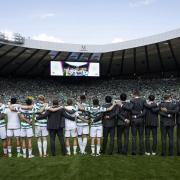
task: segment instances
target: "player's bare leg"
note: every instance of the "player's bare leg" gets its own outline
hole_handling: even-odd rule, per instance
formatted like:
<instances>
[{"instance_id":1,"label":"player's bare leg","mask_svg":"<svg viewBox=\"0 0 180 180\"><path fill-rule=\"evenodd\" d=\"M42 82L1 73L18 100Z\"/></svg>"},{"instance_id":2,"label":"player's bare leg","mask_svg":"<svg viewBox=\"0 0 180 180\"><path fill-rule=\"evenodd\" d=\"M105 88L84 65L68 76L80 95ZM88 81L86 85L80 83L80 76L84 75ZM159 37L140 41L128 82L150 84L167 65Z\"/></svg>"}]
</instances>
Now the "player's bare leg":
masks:
<instances>
[{"instance_id":1,"label":"player's bare leg","mask_svg":"<svg viewBox=\"0 0 180 180\"><path fill-rule=\"evenodd\" d=\"M38 149L39 153L39 156L42 157L42 141L41 137L38 137L37 140Z\"/></svg>"},{"instance_id":2,"label":"player's bare leg","mask_svg":"<svg viewBox=\"0 0 180 180\"><path fill-rule=\"evenodd\" d=\"M7 145L8 153L8 157L12 157L12 152L11 141L12 143L11 137L8 137L7 140Z\"/></svg>"},{"instance_id":3,"label":"player's bare leg","mask_svg":"<svg viewBox=\"0 0 180 180\"><path fill-rule=\"evenodd\" d=\"M95 156L95 138L93 136L91 139L91 153L92 151L91 155L94 156Z\"/></svg>"},{"instance_id":4,"label":"player's bare leg","mask_svg":"<svg viewBox=\"0 0 180 180\"><path fill-rule=\"evenodd\" d=\"M97 151L96 155L99 156L100 154L100 148L101 142L101 138L98 138L97 136L97 142L96 151Z\"/></svg>"},{"instance_id":5,"label":"player's bare leg","mask_svg":"<svg viewBox=\"0 0 180 180\"><path fill-rule=\"evenodd\" d=\"M47 157L47 137L42 137L43 145L43 153L44 153L43 157Z\"/></svg>"},{"instance_id":6,"label":"player's bare leg","mask_svg":"<svg viewBox=\"0 0 180 180\"><path fill-rule=\"evenodd\" d=\"M22 156L21 151L21 144L20 137L16 137L16 143L17 153L17 157L21 157Z\"/></svg>"},{"instance_id":7,"label":"player's bare leg","mask_svg":"<svg viewBox=\"0 0 180 180\"><path fill-rule=\"evenodd\" d=\"M3 154L6 158L7 154L7 139L3 139L2 142L3 150Z\"/></svg>"},{"instance_id":8,"label":"player's bare leg","mask_svg":"<svg viewBox=\"0 0 180 180\"><path fill-rule=\"evenodd\" d=\"M70 144L70 138L68 136L66 139L66 145L67 155L71 155Z\"/></svg>"},{"instance_id":9,"label":"player's bare leg","mask_svg":"<svg viewBox=\"0 0 180 180\"><path fill-rule=\"evenodd\" d=\"M83 145L82 136L80 135L78 135L78 142L81 155L82 153Z\"/></svg>"},{"instance_id":10,"label":"player's bare leg","mask_svg":"<svg viewBox=\"0 0 180 180\"><path fill-rule=\"evenodd\" d=\"M75 136L73 139L73 152L75 156L77 153L77 138Z\"/></svg>"},{"instance_id":11,"label":"player's bare leg","mask_svg":"<svg viewBox=\"0 0 180 180\"><path fill-rule=\"evenodd\" d=\"M23 157L26 158L27 157L26 150L26 138L23 137L22 140L22 145Z\"/></svg>"},{"instance_id":12,"label":"player's bare leg","mask_svg":"<svg viewBox=\"0 0 180 180\"><path fill-rule=\"evenodd\" d=\"M83 144L82 149L82 154L86 154L86 151L85 153L87 143L88 135L84 134L82 140L82 146Z\"/></svg>"},{"instance_id":13,"label":"player's bare leg","mask_svg":"<svg viewBox=\"0 0 180 180\"><path fill-rule=\"evenodd\" d=\"M33 158L34 156L32 154L32 138L28 138L27 141L28 139L28 152L29 158Z\"/></svg>"}]
</instances>

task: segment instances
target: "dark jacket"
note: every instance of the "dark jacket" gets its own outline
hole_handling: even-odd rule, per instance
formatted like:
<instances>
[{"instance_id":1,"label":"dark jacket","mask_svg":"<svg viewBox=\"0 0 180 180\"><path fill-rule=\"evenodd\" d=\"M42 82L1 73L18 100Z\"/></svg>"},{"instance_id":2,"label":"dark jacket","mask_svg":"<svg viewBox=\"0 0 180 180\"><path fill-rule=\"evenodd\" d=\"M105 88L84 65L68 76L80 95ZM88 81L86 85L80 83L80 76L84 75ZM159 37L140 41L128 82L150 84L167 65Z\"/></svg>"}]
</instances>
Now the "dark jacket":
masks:
<instances>
[{"instance_id":1,"label":"dark jacket","mask_svg":"<svg viewBox=\"0 0 180 180\"><path fill-rule=\"evenodd\" d=\"M48 117L47 129L49 130L52 129L57 130L55 129L64 128L65 126L65 118L69 119L70 120L75 121L75 118L70 116L70 114L69 116L63 108L55 112L47 111L45 112L47 113L38 116L37 119L41 119L47 117Z\"/></svg>"},{"instance_id":2,"label":"dark jacket","mask_svg":"<svg viewBox=\"0 0 180 180\"><path fill-rule=\"evenodd\" d=\"M126 119L130 120L131 118L131 116L132 104L128 102L122 102L122 106L117 106L117 125L120 126L125 126L129 125L125 122L125 118Z\"/></svg>"},{"instance_id":3,"label":"dark jacket","mask_svg":"<svg viewBox=\"0 0 180 180\"><path fill-rule=\"evenodd\" d=\"M133 126L133 124L137 125L145 123L144 122L144 118L146 111L144 104L145 104L145 100L139 97L140 98L135 98L131 100L132 106L131 115L132 113L132 119L131 123Z\"/></svg>"},{"instance_id":4,"label":"dark jacket","mask_svg":"<svg viewBox=\"0 0 180 180\"><path fill-rule=\"evenodd\" d=\"M177 112L178 114L178 108L177 104L176 104L172 102L161 102L160 106L159 104L160 109L162 108L166 108L167 110L167 112L164 112L160 110L160 121L161 125L166 126L174 126L175 124L175 116Z\"/></svg>"},{"instance_id":5,"label":"dark jacket","mask_svg":"<svg viewBox=\"0 0 180 180\"><path fill-rule=\"evenodd\" d=\"M176 104L178 105L178 111L176 117L176 122L179 126L180 124L180 102Z\"/></svg>"},{"instance_id":6,"label":"dark jacket","mask_svg":"<svg viewBox=\"0 0 180 180\"><path fill-rule=\"evenodd\" d=\"M116 124L116 107L114 107L113 110L103 113L102 121L103 125L103 127L114 127ZM103 107L108 108L112 106L112 103L108 103L104 105L103 106ZM109 116L109 119L106 119L105 116Z\"/></svg>"},{"instance_id":7,"label":"dark jacket","mask_svg":"<svg viewBox=\"0 0 180 180\"><path fill-rule=\"evenodd\" d=\"M158 118L159 108L157 104L155 103L149 104L145 103L144 105L146 109L145 120L145 126L158 126Z\"/></svg>"}]
</instances>

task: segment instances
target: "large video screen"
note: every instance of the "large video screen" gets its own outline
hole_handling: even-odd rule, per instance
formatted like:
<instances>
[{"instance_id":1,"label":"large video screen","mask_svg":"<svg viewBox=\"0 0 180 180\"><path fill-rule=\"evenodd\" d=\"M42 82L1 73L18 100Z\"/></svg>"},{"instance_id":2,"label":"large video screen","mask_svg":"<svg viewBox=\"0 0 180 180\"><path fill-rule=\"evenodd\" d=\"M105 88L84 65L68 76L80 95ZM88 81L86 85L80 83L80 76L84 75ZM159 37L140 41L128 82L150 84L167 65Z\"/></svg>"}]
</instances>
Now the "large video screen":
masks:
<instances>
[{"instance_id":1,"label":"large video screen","mask_svg":"<svg viewBox=\"0 0 180 180\"><path fill-rule=\"evenodd\" d=\"M76 76L93 77L99 77L100 73L99 72L99 63L85 62L77 62L59 61L51 61L51 65L50 70L51 68L51 76Z\"/></svg>"}]
</instances>

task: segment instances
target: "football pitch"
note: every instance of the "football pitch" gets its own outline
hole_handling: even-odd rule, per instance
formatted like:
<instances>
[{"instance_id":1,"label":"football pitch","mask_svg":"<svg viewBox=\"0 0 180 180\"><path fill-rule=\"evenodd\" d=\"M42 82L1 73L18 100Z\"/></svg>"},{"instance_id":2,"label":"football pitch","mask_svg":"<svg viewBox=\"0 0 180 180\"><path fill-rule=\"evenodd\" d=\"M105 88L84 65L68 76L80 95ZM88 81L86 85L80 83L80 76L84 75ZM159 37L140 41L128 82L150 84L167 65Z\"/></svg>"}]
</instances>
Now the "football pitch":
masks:
<instances>
[{"instance_id":1,"label":"football pitch","mask_svg":"<svg viewBox=\"0 0 180 180\"><path fill-rule=\"evenodd\" d=\"M147 179L176 180L180 179L180 157L175 156L173 157L162 157L158 155L156 156L145 156L136 155L138 156L133 156L129 154L128 156L119 155L115 153L111 156L107 155L103 155L98 157L93 157L89 154L90 152L90 145L88 142L87 152L88 150L88 155L65 156L61 156L60 151L60 145L56 141L56 151L57 155L54 157L50 156L46 158L39 158L37 150L36 142L34 139L33 144L33 153L36 157L32 159L26 159L13 157L9 158L0 157L0 180L54 180L58 179L65 180L87 180L85 179L91 180L95 179L96 180L113 180L117 180L121 179L125 180L132 179L132 180ZM158 152L160 155L160 147L159 136L158 139ZM50 152L49 145L48 147L48 152ZM116 145L114 150L116 153ZM131 141L129 146L131 148ZM15 151L13 155L15 156Z\"/></svg>"}]
</instances>

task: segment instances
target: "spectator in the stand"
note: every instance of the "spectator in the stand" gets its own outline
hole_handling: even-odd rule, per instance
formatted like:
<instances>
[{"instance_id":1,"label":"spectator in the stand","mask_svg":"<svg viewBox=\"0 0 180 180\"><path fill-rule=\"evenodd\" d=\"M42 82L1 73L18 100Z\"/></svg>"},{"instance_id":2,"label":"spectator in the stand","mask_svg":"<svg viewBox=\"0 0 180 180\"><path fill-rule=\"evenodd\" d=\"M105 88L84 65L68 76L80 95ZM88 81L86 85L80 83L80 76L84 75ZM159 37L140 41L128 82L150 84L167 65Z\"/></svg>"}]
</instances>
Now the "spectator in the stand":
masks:
<instances>
[{"instance_id":1,"label":"spectator in the stand","mask_svg":"<svg viewBox=\"0 0 180 180\"><path fill-rule=\"evenodd\" d=\"M37 94L42 94L46 95L46 99L48 102L53 100L54 98L58 98L62 97L66 101L68 96L74 100L75 99L84 92L88 90L87 102L92 102L91 100L96 96L99 100L101 106L104 101L104 97L108 94L112 95L113 98L118 98L119 92L125 92L129 97L133 89L140 89L143 96L147 99L150 94L155 94L157 102L161 102L161 99L164 94L171 92L173 100L179 99L180 95L179 90L180 79L171 79L173 78L167 79L138 79L140 80L134 79L135 80L130 79L126 80L116 79L105 80L99 79L95 79L91 80L91 79L80 81L76 81L69 79L67 82L62 79L57 80L51 79L31 79L15 78L11 79L5 78L0 78L0 93L4 98L6 104L12 96L17 98L22 102L26 96L30 95L37 99ZM61 93L58 91L61 90Z\"/></svg>"}]
</instances>

